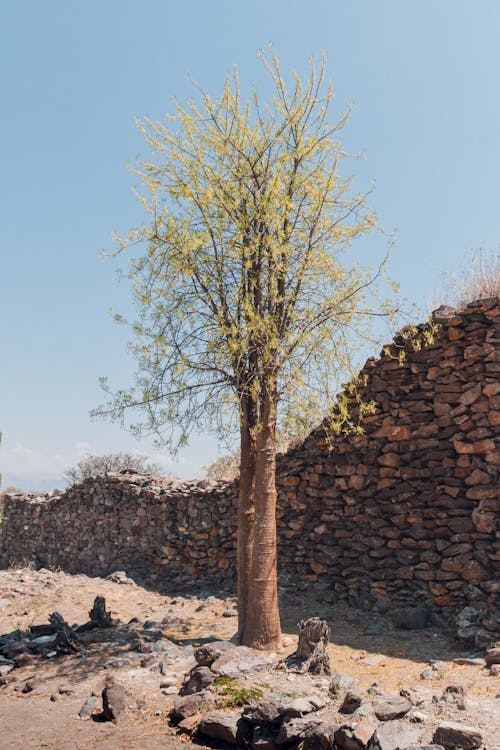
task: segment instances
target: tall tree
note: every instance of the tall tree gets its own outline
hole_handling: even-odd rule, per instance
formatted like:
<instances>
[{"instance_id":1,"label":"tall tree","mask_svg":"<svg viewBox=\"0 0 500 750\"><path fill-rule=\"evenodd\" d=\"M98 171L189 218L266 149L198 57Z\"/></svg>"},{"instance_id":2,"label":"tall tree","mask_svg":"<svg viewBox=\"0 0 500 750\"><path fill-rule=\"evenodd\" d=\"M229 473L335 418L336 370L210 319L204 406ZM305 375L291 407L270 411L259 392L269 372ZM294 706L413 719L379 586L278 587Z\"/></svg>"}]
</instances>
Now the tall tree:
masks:
<instances>
[{"instance_id":1,"label":"tall tree","mask_svg":"<svg viewBox=\"0 0 500 750\"><path fill-rule=\"evenodd\" d=\"M287 90L276 55L261 56L275 93L271 104L262 104L256 91L248 101L241 97L237 72L227 77L221 98L215 99L195 84L200 103L175 104L175 113L164 123L145 119L138 126L151 150L150 159L141 159L134 171L143 184L139 196L148 220L119 241L119 252L139 244L144 251L131 262L129 276L138 310L131 347L139 367L133 387L113 393L103 380L111 401L97 412L123 421L129 408L138 408L144 418L130 428L140 434L153 431L170 447L184 443L192 430L227 430L231 413L237 417L241 450L238 526L238 601L240 640L259 648L276 648L281 639L277 594L276 553L276 432L302 426L325 409L336 374L345 372L355 347L350 334L357 330L364 334L368 317L389 314L389 305L376 300L371 292L384 262L373 272L357 263L343 264L342 255L354 239L378 227L364 195L353 194L352 181L339 171L345 155L339 135L348 118L347 112L333 125L327 120L334 90L324 84L325 62L317 70L312 62L305 82L294 72L291 90Z\"/></svg>"}]
</instances>

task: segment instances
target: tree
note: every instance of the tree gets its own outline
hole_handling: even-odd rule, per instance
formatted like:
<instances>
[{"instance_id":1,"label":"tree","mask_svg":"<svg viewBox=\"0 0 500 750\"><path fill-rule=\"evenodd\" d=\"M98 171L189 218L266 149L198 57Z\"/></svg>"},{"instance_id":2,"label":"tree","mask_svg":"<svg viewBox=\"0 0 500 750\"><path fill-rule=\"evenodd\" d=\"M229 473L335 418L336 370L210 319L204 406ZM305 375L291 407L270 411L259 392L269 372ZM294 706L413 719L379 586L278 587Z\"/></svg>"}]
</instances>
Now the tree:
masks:
<instances>
[{"instance_id":1,"label":"tree","mask_svg":"<svg viewBox=\"0 0 500 750\"><path fill-rule=\"evenodd\" d=\"M160 467L149 462L146 456L122 452L100 455L88 454L77 463L75 467L68 469L64 474L70 483L80 482L89 478L104 475L110 472L117 472L127 469L135 471L139 473L161 473Z\"/></svg>"},{"instance_id":2,"label":"tree","mask_svg":"<svg viewBox=\"0 0 500 750\"><path fill-rule=\"evenodd\" d=\"M324 85L325 61L317 71L313 62L304 84L294 71L291 91L286 88L276 56L261 56L275 92L272 104L263 105L256 91L248 102L241 97L237 71L227 77L221 98L215 99L195 84L201 103L175 104L175 114L164 123L145 119L138 126L151 150L151 158L139 160L134 172L143 183L139 198L147 215L146 222L119 240L118 253L138 244L143 253L131 261L129 276L138 311L137 320L130 323L134 336L131 348L139 366L133 387L115 392L102 380L111 400L95 412L124 422L129 409L139 409L143 420L127 426L137 434L156 432L158 439L172 448L184 444L192 430L214 429L223 434L231 427L231 414L236 415L240 441L238 532L238 596L239 634L243 644L272 649L281 642L276 573L276 499L275 476L277 430L295 432L325 410L339 373L345 373L357 346L350 335L357 330L365 336L370 317L390 315L390 303L379 303L372 295L373 284L382 274L384 259L374 272L356 263L344 264L341 258L354 239L378 227L364 195L352 194L352 179L342 176L340 167L345 157L339 135L350 113L331 126L327 120L334 90Z\"/></svg>"}]
</instances>

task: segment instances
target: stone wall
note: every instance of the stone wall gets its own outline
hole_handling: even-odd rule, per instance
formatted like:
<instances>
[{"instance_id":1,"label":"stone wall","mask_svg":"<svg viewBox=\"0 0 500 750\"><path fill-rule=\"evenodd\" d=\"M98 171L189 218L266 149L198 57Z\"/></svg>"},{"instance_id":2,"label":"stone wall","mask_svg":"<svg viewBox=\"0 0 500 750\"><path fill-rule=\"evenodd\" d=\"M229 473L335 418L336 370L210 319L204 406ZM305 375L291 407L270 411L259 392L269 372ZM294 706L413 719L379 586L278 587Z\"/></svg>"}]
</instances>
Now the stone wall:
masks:
<instances>
[{"instance_id":1,"label":"stone wall","mask_svg":"<svg viewBox=\"0 0 500 750\"><path fill-rule=\"evenodd\" d=\"M139 475L125 471L76 484L61 494L5 496L0 553L0 562L4 567L32 563L39 567L59 567L70 573L82 572L102 576L121 568L141 582L154 584L163 577L170 584L186 583L195 578L203 585L212 582L225 582L235 554L236 510L237 494L234 483L184 482L162 482L161 477Z\"/></svg>"},{"instance_id":2,"label":"stone wall","mask_svg":"<svg viewBox=\"0 0 500 750\"><path fill-rule=\"evenodd\" d=\"M500 587L499 476L498 427L500 423L499 298L472 303L461 315L447 307L435 312L432 323L399 334L377 360L369 359L361 373L359 389L364 401L375 400L377 412L363 419L364 434L338 437L331 446L321 426L300 445L278 459L278 536L281 579L316 587L325 598L345 597L367 601L381 599L423 601L447 608L470 603L494 613ZM59 566L71 572L107 573L120 568L153 584L162 577L169 582L228 582L234 578L237 483L177 483L163 486L158 478L121 474L84 482L55 497L6 497L0 559L3 565L32 561L39 566ZM495 618L485 614L485 620L495 630Z\"/></svg>"}]
</instances>

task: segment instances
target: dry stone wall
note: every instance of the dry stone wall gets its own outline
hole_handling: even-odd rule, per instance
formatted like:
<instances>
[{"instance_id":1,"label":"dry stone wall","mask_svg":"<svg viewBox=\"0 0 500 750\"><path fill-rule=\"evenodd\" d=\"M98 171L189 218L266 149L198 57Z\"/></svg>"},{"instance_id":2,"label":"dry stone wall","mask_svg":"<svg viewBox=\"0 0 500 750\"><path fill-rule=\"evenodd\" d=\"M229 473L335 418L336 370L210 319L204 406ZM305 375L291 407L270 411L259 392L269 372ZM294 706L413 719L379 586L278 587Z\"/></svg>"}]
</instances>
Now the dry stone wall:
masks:
<instances>
[{"instance_id":1,"label":"dry stone wall","mask_svg":"<svg viewBox=\"0 0 500 750\"><path fill-rule=\"evenodd\" d=\"M359 390L364 401L374 400L377 411L363 420L364 434L338 437L330 445L323 425L278 461L278 530L280 578L320 589L325 598L344 597L354 600L411 600L452 608L470 603L482 610L484 623L493 630L500 627L494 616L500 587L499 469L500 379L500 306L497 298L473 303L462 313L443 307L434 313L432 322L398 335L377 360L369 359L361 372ZM100 574L120 569L150 583L227 583L234 579L237 483L178 483L163 485L159 478L122 474L87 481L53 497L6 497L0 555L3 566L32 560L36 565Z\"/></svg>"},{"instance_id":2,"label":"dry stone wall","mask_svg":"<svg viewBox=\"0 0 500 750\"><path fill-rule=\"evenodd\" d=\"M234 558L236 505L237 493L232 483L184 482L162 482L161 477L121 472L83 481L60 494L6 496L0 550L0 561L3 566L33 563L38 567L59 567L70 573L83 572L96 575L104 575L120 569L142 582L154 584L163 579L169 585L187 583L195 579L202 584L226 582Z\"/></svg>"}]
</instances>

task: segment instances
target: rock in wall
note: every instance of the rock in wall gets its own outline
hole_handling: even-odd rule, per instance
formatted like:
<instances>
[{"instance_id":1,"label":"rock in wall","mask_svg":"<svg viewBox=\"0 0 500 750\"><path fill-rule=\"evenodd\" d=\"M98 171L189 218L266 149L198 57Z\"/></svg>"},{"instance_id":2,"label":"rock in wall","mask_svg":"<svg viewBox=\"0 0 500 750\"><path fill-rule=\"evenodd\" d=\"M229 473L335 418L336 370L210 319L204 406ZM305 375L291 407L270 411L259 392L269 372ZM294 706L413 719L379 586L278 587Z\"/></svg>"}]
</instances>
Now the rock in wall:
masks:
<instances>
[{"instance_id":1,"label":"rock in wall","mask_svg":"<svg viewBox=\"0 0 500 750\"><path fill-rule=\"evenodd\" d=\"M422 601L446 608L471 603L483 609L492 630L499 626L494 615L500 587L499 479L500 369L500 306L498 298L471 303L460 315L450 308L440 308L429 323L398 335L377 360L369 359L361 373L359 391L364 401L375 401L377 411L363 420L364 433L327 439L324 425L313 431L303 443L279 458L277 475L279 564L281 578L320 588L324 597ZM59 566L68 571L102 574L121 568L144 581L178 583L226 583L234 580L237 483L181 482L163 486L161 479L122 473L84 482L55 497L6 496L0 551L0 562L6 566L31 561L40 566Z\"/></svg>"}]
</instances>

